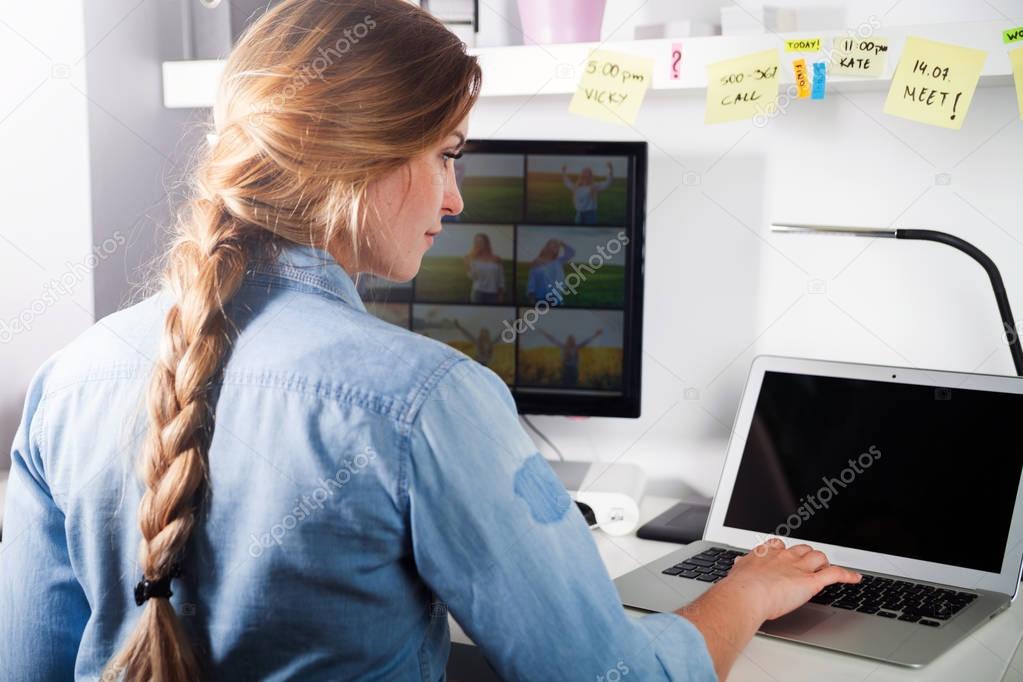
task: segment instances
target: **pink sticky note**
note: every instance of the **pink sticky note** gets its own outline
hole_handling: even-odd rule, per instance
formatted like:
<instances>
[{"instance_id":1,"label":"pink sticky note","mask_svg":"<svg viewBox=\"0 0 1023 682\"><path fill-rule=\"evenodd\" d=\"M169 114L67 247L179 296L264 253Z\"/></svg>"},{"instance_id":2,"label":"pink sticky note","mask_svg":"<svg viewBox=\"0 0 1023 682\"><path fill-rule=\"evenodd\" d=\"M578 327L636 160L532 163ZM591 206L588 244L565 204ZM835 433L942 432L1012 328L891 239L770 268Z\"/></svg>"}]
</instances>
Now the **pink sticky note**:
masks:
<instances>
[{"instance_id":1,"label":"pink sticky note","mask_svg":"<svg viewBox=\"0 0 1023 682\"><path fill-rule=\"evenodd\" d=\"M682 44L677 42L672 44L670 67L671 73L671 80L677 80L680 78L680 74L682 55Z\"/></svg>"}]
</instances>

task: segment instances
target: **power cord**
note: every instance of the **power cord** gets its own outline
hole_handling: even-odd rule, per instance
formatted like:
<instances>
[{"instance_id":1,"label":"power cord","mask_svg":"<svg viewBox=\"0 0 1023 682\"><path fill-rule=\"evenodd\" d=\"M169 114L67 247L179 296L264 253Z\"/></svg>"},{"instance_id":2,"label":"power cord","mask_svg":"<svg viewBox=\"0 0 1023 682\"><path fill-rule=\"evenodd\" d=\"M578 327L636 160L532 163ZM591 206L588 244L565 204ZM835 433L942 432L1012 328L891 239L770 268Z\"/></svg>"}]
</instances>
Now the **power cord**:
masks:
<instances>
[{"instance_id":1,"label":"power cord","mask_svg":"<svg viewBox=\"0 0 1023 682\"><path fill-rule=\"evenodd\" d=\"M528 417L524 415L520 415L520 417L529 427L533 431L556 453L560 461L565 461L565 458L559 448L542 432L534 425Z\"/></svg>"}]
</instances>

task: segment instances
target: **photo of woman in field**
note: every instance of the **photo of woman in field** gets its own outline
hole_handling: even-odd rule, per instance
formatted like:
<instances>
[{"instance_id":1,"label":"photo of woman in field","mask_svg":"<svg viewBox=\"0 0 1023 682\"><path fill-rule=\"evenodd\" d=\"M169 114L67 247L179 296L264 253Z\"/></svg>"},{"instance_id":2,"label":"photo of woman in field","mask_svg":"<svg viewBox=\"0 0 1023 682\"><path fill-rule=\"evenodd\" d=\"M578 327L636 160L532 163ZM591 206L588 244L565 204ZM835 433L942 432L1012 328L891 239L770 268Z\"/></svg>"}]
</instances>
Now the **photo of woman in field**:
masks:
<instances>
[{"instance_id":1,"label":"photo of woman in field","mask_svg":"<svg viewBox=\"0 0 1023 682\"><path fill-rule=\"evenodd\" d=\"M466 275L471 282L470 297L470 303L495 304L504 302L506 290L506 282L504 274L504 261L494 253L490 237L484 232L477 232L473 239L473 246L464 259Z\"/></svg>"},{"instance_id":2,"label":"photo of woman in field","mask_svg":"<svg viewBox=\"0 0 1023 682\"><path fill-rule=\"evenodd\" d=\"M537 319L535 328L524 331L519 337L518 365L520 385L553 388L618 391L622 389L623 365L624 315L622 311L569 309L552 309ZM524 315L520 308L520 319Z\"/></svg>"},{"instance_id":3,"label":"photo of woman in field","mask_svg":"<svg viewBox=\"0 0 1023 682\"><path fill-rule=\"evenodd\" d=\"M547 224L624 226L627 222L629 165L626 157L528 155L527 160L526 191L526 222Z\"/></svg>"},{"instance_id":4,"label":"photo of woman in field","mask_svg":"<svg viewBox=\"0 0 1023 682\"><path fill-rule=\"evenodd\" d=\"M424 256L419 274L415 279L415 298L417 302L497 305L512 303L510 285L513 280L514 254L514 227L510 225L485 225L460 223L445 225L435 244Z\"/></svg>"}]
</instances>

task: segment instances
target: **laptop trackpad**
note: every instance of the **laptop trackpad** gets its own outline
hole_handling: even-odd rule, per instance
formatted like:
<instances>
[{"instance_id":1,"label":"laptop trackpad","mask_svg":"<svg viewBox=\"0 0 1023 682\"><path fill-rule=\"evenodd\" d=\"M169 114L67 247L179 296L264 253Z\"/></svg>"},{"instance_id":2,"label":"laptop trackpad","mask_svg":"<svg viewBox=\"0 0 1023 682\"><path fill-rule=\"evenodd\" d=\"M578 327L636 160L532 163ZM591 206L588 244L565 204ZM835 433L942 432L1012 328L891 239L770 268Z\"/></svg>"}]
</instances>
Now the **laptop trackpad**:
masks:
<instances>
[{"instance_id":1,"label":"laptop trackpad","mask_svg":"<svg viewBox=\"0 0 1023 682\"><path fill-rule=\"evenodd\" d=\"M760 629L763 633L786 637L799 637L836 614L829 610L820 610L809 608L800 608L777 619L765 621Z\"/></svg>"}]
</instances>

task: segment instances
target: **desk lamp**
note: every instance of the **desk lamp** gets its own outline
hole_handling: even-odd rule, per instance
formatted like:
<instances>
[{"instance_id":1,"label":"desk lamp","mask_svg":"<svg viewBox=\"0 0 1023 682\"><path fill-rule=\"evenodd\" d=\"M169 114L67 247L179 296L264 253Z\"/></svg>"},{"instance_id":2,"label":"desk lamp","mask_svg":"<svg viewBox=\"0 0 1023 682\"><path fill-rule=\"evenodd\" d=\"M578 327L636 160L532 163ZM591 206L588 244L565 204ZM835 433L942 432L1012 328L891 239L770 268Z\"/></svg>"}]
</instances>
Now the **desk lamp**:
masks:
<instances>
[{"instance_id":1,"label":"desk lamp","mask_svg":"<svg viewBox=\"0 0 1023 682\"><path fill-rule=\"evenodd\" d=\"M983 267L990 280L1017 375L1023 376L1023 351L1001 275L995 263L977 247L951 234L930 230L887 228L873 228L785 223L772 223L772 232L830 235L929 241L945 244L970 256ZM665 541L687 543L701 539L710 505L702 503L680 503L640 528L636 535L644 538Z\"/></svg>"},{"instance_id":2,"label":"desk lamp","mask_svg":"<svg viewBox=\"0 0 1023 682\"><path fill-rule=\"evenodd\" d=\"M953 235L939 231L911 229L828 226L787 223L773 223L772 232L832 235L930 241L945 244L970 256L983 267L990 280L1017 375L1023 376L1023 351L1001 275L995 263L984 253L972 244Z\"/></svg>"}]
</instances>

